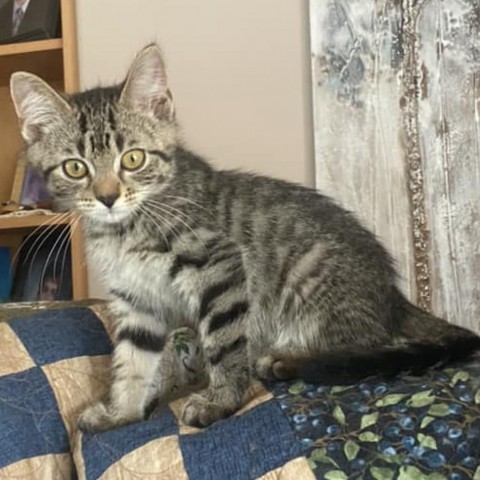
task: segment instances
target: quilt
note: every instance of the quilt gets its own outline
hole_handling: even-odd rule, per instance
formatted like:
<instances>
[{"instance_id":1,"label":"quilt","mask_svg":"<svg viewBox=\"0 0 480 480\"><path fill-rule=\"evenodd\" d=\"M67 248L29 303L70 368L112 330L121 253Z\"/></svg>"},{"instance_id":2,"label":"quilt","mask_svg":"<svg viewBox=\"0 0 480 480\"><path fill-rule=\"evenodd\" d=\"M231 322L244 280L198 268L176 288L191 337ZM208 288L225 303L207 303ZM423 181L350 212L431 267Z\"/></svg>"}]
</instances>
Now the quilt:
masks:
<instances>
[{"instance_id":1,"label":"quilt","mask_svg":"<svg viewBox=\"0 0 480 480\"><path fill-rule=\"evenodd\" d=\"M0 322L0 479L164 479L221 480L229 479L308 480L382 479L480 480L480 358L441 370L433 370L420 377L403 376L387 382L373 378L348 386L306 384L300 381L255 385L251 402L234 415L205 429L198 429L181 424L180 413L184 399L180 399L155 412L151 419L98 434L81 434L75 427L76 417L83 408L104 395L109 380L109 358L112 348L113 328L106 304L16 311L8 321ZM173 336L167 347L177 358L190 353L184 336Z\"/></svg>"}]
</instances>

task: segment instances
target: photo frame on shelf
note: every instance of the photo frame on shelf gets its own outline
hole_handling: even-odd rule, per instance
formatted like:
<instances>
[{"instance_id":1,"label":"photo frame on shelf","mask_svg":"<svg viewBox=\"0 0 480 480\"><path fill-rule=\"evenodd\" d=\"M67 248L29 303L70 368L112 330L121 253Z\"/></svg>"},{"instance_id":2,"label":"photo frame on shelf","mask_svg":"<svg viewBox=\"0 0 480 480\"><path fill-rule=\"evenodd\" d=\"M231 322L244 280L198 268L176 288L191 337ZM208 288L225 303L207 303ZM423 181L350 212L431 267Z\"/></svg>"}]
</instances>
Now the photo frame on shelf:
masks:
<instances>
[{"instance_id":1,"label":"photo frame on shelf","mask_svg":"<svg viewBox=\"0 0 480 480\"><path fill-rule=\"evenodd\" d=\"M26 164L25 158L21 155L18 160L13 183L10 199L14 209L21 206L26 207L52 209L52 197L48 191L43 177L37 172Z\"/></svg>"},{"instance_id":2,"label":"photo frame on shelf","mask_svg":"<svg viewBox=\"0 0 480 480\"><path fill-rule=\"evenodd\" d=\"M60 5L59 0L2 0L0 3L0 44L21 42L38 40L58 37L60 34Z\"/></svg>"}]
</instances>

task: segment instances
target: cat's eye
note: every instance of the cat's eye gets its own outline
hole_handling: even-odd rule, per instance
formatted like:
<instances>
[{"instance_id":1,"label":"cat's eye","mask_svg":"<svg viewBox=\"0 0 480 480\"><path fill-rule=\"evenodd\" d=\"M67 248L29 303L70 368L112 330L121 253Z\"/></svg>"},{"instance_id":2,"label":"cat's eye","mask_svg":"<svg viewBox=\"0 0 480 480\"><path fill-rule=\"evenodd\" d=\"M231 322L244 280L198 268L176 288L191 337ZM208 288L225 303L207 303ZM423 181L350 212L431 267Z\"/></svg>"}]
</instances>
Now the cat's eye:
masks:
<instances>
[{"instance_id":1,"label":"cat's eye","mask_svg":"<svg viewBox=\"0 0 480 480\"><path fill-rule=\"evenodd\" d=\"M145 161L146 157L144 151L140 149L133 149L123 154L121 158L121 165L123 169L131 171L137 170L142 167Z\"/></svg>"},{"instance_id":2,"label":"cat's eye","mask_svg":"<svg viewBox=\"0 0 480 480\"><path fill-rule=\"evenodd\" d=\"M62 165L64 173L69 177L75 179L81 179L85 177L88 173L88 168L86 164L82 161L77 159L65 160Z\"/></svg>"}]
</instances>

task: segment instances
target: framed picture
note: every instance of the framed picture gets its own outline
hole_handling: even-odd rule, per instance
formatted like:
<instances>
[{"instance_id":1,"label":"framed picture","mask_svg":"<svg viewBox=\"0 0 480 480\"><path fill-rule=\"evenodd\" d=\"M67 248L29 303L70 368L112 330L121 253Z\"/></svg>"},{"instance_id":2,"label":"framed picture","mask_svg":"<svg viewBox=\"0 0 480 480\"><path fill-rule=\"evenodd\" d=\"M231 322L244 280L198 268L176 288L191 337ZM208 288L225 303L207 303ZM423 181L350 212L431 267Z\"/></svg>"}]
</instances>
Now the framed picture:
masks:
<instances>
[{"instance_id":1,"label":"framed picture","mask_svg":"<svg viewBox=\"0 0 480 480\"><path fill-rule=\"evenodd\" d=\"M35 208L52 208L52 198L47 189L43 177L33 169L26 165L25 157L21 156L17 163L11 195L11 203L15 206L27 206Z\"/></svg>"},{"instance_id":2,"label":"framed picture","mask_svg":"<svg viewBox=\"0 0 480 480\"><path fill-rule=\"evenodd\" d=\"M12 43L37 40L57 37L60 33L59 22L59 0L2 0L0 3L0 43Z\"/></svg>"},{"instance_id":3,"label":"framed picture","mask_svg":"<svg viewBox=\"0 0 480 480\"><path fill-rule=\"evenodd\" d=\"M54 232L46 230L37 234L28 237L20 253L16 267L12 290L11 301L47 301L68 300L72 299L71 260L70 244L66 239L67 232L61 228L57 228Z\"/></svg>"}]
</instances>

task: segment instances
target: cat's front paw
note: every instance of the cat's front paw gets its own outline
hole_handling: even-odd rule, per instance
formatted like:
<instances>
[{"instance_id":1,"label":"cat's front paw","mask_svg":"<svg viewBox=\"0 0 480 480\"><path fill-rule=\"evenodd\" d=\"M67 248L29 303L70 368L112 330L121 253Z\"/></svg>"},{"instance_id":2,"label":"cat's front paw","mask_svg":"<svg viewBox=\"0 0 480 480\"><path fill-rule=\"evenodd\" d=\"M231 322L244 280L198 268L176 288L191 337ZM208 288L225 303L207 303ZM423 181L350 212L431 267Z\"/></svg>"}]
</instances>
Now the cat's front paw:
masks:
<instances>
[{"instance_id":1,"label":"cat's front paw","mask_svg":"<svg viewBox=\"0 0 480 480\"><path fill-rule=\"evenodd\" d=\"M182 411L182 420L187 425L199 428L203 428L208 426L220 419L227 417L230 414L224 408L211 402L202 396L197 394L193 394L189 398Z\"/></svg>"},{"instance_id":2,"label":"cat's front paw","mask_svg":"<svg viewBox=\"0 0 480 480\"><path fill-rule=\"evenodd\" d=\"M87 408L81 413L77 420L77 425L80 430L84 432L94 433L110 429L115 425L114 419L104 402L99 402Z\"/></svg>"}]
</instances>

